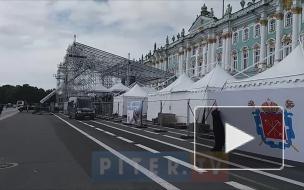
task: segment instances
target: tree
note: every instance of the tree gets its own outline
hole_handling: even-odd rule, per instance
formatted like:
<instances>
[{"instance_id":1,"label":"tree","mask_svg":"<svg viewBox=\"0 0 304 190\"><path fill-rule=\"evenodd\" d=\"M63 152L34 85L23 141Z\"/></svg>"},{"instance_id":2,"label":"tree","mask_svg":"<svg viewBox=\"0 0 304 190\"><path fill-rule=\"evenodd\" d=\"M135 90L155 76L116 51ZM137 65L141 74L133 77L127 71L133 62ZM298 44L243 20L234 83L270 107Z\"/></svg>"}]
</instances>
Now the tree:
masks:
<instances>
[{"instance_id":1,"label":"tree","mask_svg":"<svg viewBox=\"0 0 304 190\"><path fill-rule=\"evenodd\" d=\"M15 103L19 100L22 100L28 103L29 104L39 103L40 100L47 95L53 91L53 89L45 90L44 89L31 86L29 84L25 84L21 86L20 85L14 86L10 85L6 85L0 86L0 104ZM54 96L53 99L50 101L54 101Z\"/></svg>"}]
</instances>

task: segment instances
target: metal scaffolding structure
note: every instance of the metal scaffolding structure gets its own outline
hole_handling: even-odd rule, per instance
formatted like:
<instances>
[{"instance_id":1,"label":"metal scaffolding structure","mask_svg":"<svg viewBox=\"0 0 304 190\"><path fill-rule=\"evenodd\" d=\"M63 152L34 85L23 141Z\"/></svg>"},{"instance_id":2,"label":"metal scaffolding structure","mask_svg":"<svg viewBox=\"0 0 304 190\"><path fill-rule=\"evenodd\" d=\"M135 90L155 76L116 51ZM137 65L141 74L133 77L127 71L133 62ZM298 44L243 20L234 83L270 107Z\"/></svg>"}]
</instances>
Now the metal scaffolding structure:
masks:
<instances>
[{"instance_id":1,"label":"metal scaffolding structure","mask_svg":"<svg viewBox=\"0 0 304 190\"><path fill-rule=\"evenodd\" d=\"M132 61L126 58L101 50L94 48L75 41L72 44L68 46L63 62L58 65L57 73L55 76L57 80L57 88L60 89L62 101L66 101L69 97L74 96L84 95L92 89L96 83L109 81L109 78L113 77L122 79L126 85L130 85L133 82L139 82L142 84L150 84L154 81L162 82L175 75L174 74L148 66L138 61Z\"/></svg>"}]
</instances>

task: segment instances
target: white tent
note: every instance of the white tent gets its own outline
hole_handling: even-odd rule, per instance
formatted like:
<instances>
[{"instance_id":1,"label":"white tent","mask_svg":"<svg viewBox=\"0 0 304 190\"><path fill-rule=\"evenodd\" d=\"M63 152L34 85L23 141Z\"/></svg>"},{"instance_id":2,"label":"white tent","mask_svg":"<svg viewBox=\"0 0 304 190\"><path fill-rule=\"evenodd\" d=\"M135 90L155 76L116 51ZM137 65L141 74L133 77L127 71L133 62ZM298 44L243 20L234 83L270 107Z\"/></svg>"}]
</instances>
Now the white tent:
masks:
<instances>
[{"instance_id":1,"label":"white tent","mask_svg":"<svg viewBox=\"0 0 304 190\"><path fill-rule=\"evenodd\" d=\"M111 92L124 92L129 90L129 88L124 85L120 82L115 84L109 89Z\"/></svg>"},{"instance_id":2,"label":"white tent","mask_svg":"<svg viewBox=\"0 0 304 190\"><path fill-rule=\"evenodd\" d=\"M186 74L182 74L182 75L178 77L175 81L165 88L159 91L158 94L163 93L178 92L182 92L187 91L188 87L192 85L194 83Z\"/></svg>"},{"instance_id":3,"label":"white tent","mask_svg":"<svg viewBox=\"0 0 304 190\"><path fill-rule=\"evenodd\" d=\"M188 88L189 91L201 91L208 87L213 88L222 88L227 81L233 81L235 80L233 76L232 76L219 65L216 65L211 71L198 81Z\"/></svg>"},{"instance_id":4,"label":"white tent","mask_svg":"<svg viewBox=\"0 0 304 190\"><path fill-rule=\"evenodd\" d=\"M123 94L119 96L114 97L113 113L115 114L116 113L120 115L121 116L127 115L127 108L128 102L133 101L144 101L143 104L143 113L145 114L147 111L147 91L142 87L141 87L137 84L134 86L133 86L130 90Z\"/></svg>"},{"instance_id":5,"label":"white tent","mask_svg":"<svg viewBox=\"0 0 304 190\"><path fill-rule=\"evenodd\" d=\"M105 87L100 83L99 83L94 86L93 87L91 91L91 92L96 93L100 93L109 92L110 90Z\"/></svg>"},{"instance_id":6,"label":"white tent","mask_svg":"<svg viewBox=\"0 0 304 190\"><path fill-rule=\"evenodd\" d=\"M283 60L265 71L249 78L228 83L221 92L214 92L209 95L217 100L217 105L222 106L247 106L276 105L280 106L285 110L273 113L282 115L284 123L277 126L284 130L285 136L283 141L285 148L284 153L285 159L290 160L304 162L304 142L302 136L304 133L303 123L304 123L303 111L304 105L303 97L304 91L304 55L302 47L298 46ZM250 110L233 111L236 113L222 109L221 112L225 122L242 127L241 130L253 136L259 141L264 143L248 143L248 145L242 146L241 150L269 156L279 157L283 154L276 154L282 147L275 146L281 141L276 136L268 137L264 133L258 131L264 131L264 124L261 118L261 113L267 116L267 112L257 107L251 107ZM270 118L271 122L274 119Z\"/></svg>"},{"instance_id":7,"label":"white tent","mask_svg":"<svg viewBox=\"0 0 304 190\"><path fill-rule=\"evenodd\" d=\"M148 111L147 115L149 120L156 118L158 113L161 111L164 113L172 113L176 114L177 121L181 123L193 122L193 116L194 108L197 106L201 106L208 105L214 103L210 100L206 100L208 99L207 91L212 90L217 90L222 89L227 80L236 80L231 75L218 65L216 65L210 72L198 81L194 83L192 80L185 75L181 75L179 78L167 87L160 91L156 94L148 96ZM188 108L188 102L191 110L186 110L190 108ZM189 117L187 116L189 113Z\"/></svg>"},{"instance_id":8,"label":"white tent","mask_svg":"<svg viewBox=\"0 0 304 190\"><path fill-rule=\"evenodd\" d=\"M155 93L148 96L148 106L147 119L150 120L157 117L158 113L162 110L163 113L174 113L176 116L178 122L184 123L186 122L186 118L185 114L187 107L187 101L185 96L187 93L187 88L193 84L194 83L186 74L182 74L184 75L179 76L175 81L165 88Z\"/></svg>"}]
</instances>

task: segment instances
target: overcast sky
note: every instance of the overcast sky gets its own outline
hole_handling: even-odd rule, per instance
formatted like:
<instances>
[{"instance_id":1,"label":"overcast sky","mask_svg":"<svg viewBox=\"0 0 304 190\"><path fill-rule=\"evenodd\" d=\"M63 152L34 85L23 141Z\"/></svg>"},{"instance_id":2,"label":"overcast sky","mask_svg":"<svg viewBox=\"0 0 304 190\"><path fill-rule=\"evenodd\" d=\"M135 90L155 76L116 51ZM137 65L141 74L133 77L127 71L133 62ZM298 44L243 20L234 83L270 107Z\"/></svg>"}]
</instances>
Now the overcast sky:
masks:
<instances>
[{"instance_id":1,"label":"overcast sky","mask_svg":"<svg viewBox=\"0 0 304 190\"><path fill-rule=\"evenodd\" d=\"M58 64L62 61L66 49L73 41L73 35L77 34L77 41L112 53L127 57L129 51L131 54L131 58L140 58L141 54L145 54L152 49L155 41L159 45L164 45L167 34L171 37L181 31L182 27L188 30L192 23L200 12L201 7L205 2L209 11L212 6L214 8L216 16L221 16L221 6L222 0L138 0L129 1L127 0L113 0L108 1L104 0L80 1L61 0L53 1L36 1L0 1L0 85L8 84L19 85L26 83L43 88L56 88L56 81L53 76L56 72ZM226 0L226 4L231 3L234 11L240 8L239 0Z\"/></svg>"}]
</instances>

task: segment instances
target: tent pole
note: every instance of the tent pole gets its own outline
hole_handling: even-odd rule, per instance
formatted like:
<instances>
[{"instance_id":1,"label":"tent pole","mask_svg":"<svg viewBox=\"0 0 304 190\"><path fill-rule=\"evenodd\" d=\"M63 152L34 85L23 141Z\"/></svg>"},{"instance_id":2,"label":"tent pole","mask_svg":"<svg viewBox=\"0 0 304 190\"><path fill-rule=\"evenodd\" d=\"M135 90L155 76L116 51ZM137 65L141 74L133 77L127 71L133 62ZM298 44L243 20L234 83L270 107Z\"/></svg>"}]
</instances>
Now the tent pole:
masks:
<instances>
[{"instance_id":1,"label":"tent pole","mask_svg":"<svg viewBox=\"0 0 304 190\"><path fill-rule=\"evenodd\" d=\"M189 126L190 120L190 99L188 99L187 102L187 134L185 135L180 135L182 136L179 138L185 139L192 139L195 137L191 135L190 134L190 124Z\"/></svg>"}]
</instances>

